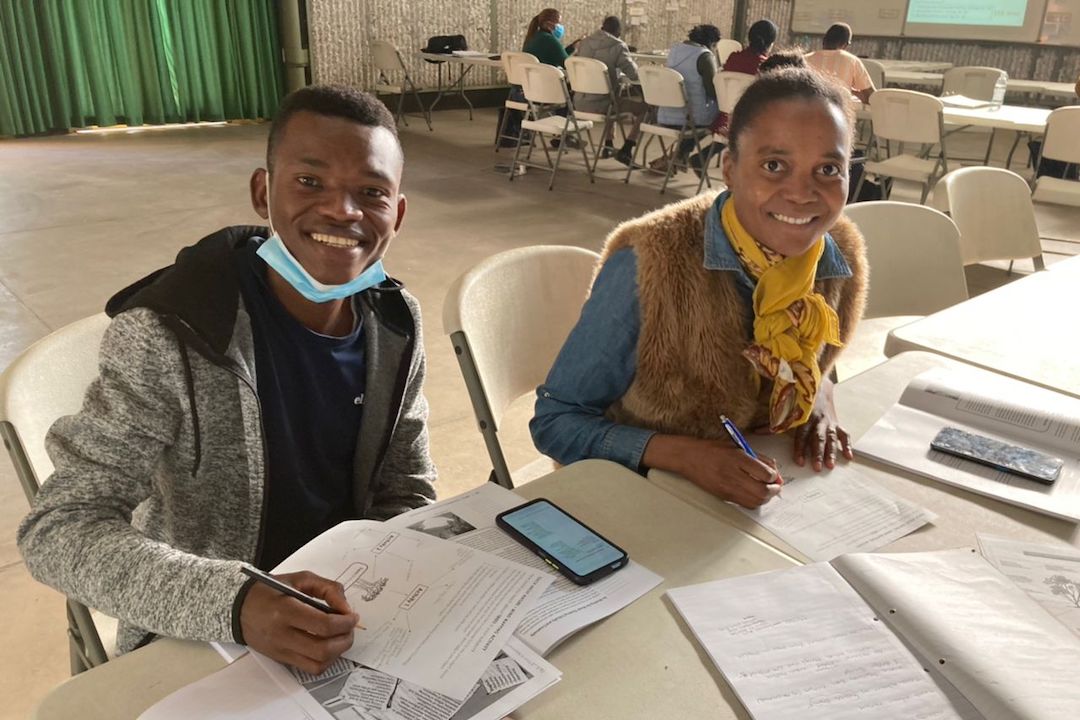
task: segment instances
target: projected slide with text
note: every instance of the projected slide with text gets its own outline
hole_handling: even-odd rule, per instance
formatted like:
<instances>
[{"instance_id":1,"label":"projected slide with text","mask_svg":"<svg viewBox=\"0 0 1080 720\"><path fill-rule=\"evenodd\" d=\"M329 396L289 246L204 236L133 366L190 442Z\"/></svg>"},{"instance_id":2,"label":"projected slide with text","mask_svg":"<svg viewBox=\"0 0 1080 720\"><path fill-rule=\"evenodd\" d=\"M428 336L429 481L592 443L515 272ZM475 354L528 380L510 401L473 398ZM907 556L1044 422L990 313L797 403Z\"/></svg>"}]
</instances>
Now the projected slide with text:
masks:
<instances>
[{"instance_id":1,"label":"projected slide with text","mask_svg":"<svg viewBox=\"0 0 1080 720\"><path fill-rule=\"evenodd\" d=\"M1020 27L1024 25L1027 7L1029 0L910 0L906 19L908 23L968 25L977 26Z\"/></svg>"}]
</instances>

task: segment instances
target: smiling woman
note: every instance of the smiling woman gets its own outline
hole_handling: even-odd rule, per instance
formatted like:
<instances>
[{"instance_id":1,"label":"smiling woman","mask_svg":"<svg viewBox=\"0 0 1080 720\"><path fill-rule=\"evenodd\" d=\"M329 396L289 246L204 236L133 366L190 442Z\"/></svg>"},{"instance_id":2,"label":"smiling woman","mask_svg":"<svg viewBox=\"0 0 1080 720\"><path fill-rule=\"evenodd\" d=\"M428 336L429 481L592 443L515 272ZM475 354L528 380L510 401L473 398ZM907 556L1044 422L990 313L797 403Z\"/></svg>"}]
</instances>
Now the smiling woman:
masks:
<instances>
[{"instance_id":1,"label":"smiling woman","mask_svg":"<svg viewBox=\"0 0 1080 720\"><path fill-rule=\"evenodd\" d=\"M719 496L752 508L772 497L781 481L768 458L756 458L729 441L722 419L726 416L742 427L794 433L794 461L821 469L834 466L837 453L851 457L849 438L837 422L827 372L863 312L867 275L862 238L841 213L847 191L852 122L846 93L802 64L763 74L744 94L732 114L724 171L728 191L695 197L622 224L608 238L591 295L539 394L531 430L538 449L564 464L591 456L618 461L637 471L653 468L674 471Z\"/></svg>"}]
</instances>

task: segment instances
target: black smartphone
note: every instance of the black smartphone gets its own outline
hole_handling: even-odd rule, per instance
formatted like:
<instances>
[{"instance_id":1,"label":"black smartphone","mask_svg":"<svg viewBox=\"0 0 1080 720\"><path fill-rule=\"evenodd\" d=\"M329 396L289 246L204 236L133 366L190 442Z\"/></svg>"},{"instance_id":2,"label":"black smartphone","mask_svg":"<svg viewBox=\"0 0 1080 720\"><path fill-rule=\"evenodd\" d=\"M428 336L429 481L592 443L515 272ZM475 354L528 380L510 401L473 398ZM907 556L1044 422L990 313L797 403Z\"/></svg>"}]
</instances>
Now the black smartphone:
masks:
<instances>
[{"instance_id":1,"label":"black smartphone","mask_svg":"<svg viewBox=\"0 0 1080 720\"><path fill-rule=\"evenodd\" d=\"M930 443L932 449L979 463L1006 472L1038 481L1045 484L1053 484L1057 479L1064 464L1062 459L1028 448L1012 445L953 427L944 427Z\"/></svg>"},{"instance_id":2,"label":"black smartphone","mask_svg":"<svg viewBox=\"0 0 1080 720\"><path fill-rule=\"evenodd\" d=\"M496 516L497 525L546 561L559 572L577 584L584 585L594 582L625 566L628 561L627 553L550 501L540 498L503 512Z\"/></svg>"}]
</instances>

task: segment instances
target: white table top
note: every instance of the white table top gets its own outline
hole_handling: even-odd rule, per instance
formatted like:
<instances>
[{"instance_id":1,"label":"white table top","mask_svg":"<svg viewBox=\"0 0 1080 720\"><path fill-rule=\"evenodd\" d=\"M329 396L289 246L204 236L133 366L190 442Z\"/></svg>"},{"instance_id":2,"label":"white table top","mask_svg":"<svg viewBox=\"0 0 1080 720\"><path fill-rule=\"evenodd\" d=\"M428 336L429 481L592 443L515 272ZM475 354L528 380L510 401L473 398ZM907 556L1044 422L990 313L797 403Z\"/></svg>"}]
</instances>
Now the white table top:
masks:
<instances>
[{"instance_id":1,"label":"white table top","mask_svg":"<svg viewBox=\"0 0 1080 720\"><path fill-rule=\"evenodd\" d=\"M1004 105L996 109L990 108L964 109L945 106L943 113L944 123L987 127L1040 134L1044 133L1051 109L1012 105Z\"/></svg>"},{"instance_id":2,"label":"white table top","mask_svg":"<svg viewBox=\"0 0 1080 720\"><path fill-rule=\"evenodd\" d=\"M631 57L637 62L654 63L662 64L666 62L667 56L667 51L655 51L651 52L634 52L630 53Z\"/></svg>"},{"instance_id":3,"label":"white table top","mask_svg":"<svg viewBox=\"0 0 1080 720\"><path fill-rule=\"evenodd\" d=\"M941 72L954 66L952 63L947 62L889 59L869 58L883 65L887 72L891 70L902 71L927 72Z\"/></svg>"},{"instance_id":4,"label":"white table top","mask_svg":"<svg viewBox=\"0 0 1080 720\"><path fill-rule=\"evenodd\" d=\"M1052 272L1040 271L889 332L884 353L891 355L910 350L924 350L959 360L1075 396L1080 396L1080 336L1075 314L1080 298L1080 262L1067 261Z\"/></svg>"},{"instance_id":5,"label":"white table top","mask_svg":"<svg viewBox=\"0 0 1080 720\"><path fill-rule=\"evenodd\" d=\"M887 67L885 70L885 78L887 83L908 84L940 86L943 82L943 76L941 73L906 69L895 69Z\"/></svg>"},{"instance_id":6,"label":"white table top","mask_svg":"<svg viewBox=\"0 0 1080 720\"><path fill-rule=\"evenodd\" d=\"M502 67L501 59L493 58L492 55L498 56L498 53L494 53L482 55L470 55L462 56L450 54L419 52L416 54L423 59L435 62L443 62L455 64L471 65L491 67Z\"/></svg>"},{"instance_id":7,"label":"white table top","mask_svg":"<svg viewBox=\"0 0 1080 720\"><path fill-rule=\"evenodd\" d=\"M1077 525L959 489L856 456L855 463L866 479L939 514L933 523L882 548L886 552L917 552L975 545L975 531L1031 542L1067 542L1080 549L1080 529ZM928 353L909 351L836 385L835 402L841 423L855 439L864 434L901 395L908 382L924 370L937 367L963 367L962 363ZM690 503L728 521L736 527L803 561L805 557L733 507L682 478L668 473L652 471L649 480Z\"/></svg>"},{"instance_id":8,"label":"white table top","mask_svg":"<svg viewBox=\"0 0 1080 720\"><path fill-rule=\"evenodd\" d=\"M1076 100L1077 98L1075 83L1017 79L1010 78L1008 81L1008 90L1012 91L1029 92L1036 92L1041 94L1062 96Z\"/></svg>"},{"instance_id":9,"label":"white table top","mask_svg":"<svg viewBox=\"0 0 1080 720\"><path fill-rule=\"evenodd\" d=\"M548 497L626 549L632 558L666 578L660 586L620 612L580 632L555 649L548 659L565 674L561 682L513 714L515 718L531 720L654 718L747 718L739 703L710 661L700 654L687 629L661 596L668 589L692 583L792 566L795 561L702 511L689 506L629 470L609 462L592 460L574 464L523 486L516 491L526 498ZM72 679L55 689L38 708L35 717L44 720L77 717L87 720L121 720L134 717L167 694L223 666L223 662L206 644L162 639Z\"/></svg>"}]
</instances>

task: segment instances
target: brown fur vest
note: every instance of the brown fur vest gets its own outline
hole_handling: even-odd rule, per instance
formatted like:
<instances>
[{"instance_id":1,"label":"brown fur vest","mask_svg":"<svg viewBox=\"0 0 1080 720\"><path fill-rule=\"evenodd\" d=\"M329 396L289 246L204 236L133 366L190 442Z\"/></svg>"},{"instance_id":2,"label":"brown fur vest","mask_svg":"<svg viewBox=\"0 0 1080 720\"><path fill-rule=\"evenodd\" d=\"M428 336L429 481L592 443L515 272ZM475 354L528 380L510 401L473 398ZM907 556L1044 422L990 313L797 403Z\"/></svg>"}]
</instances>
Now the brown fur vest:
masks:
<instances>
[{"instance_id":1,"label":"brown fur vest","mask_svg":"<svg viewBox=\"0 0 1080 720\"><path fill-rule=\"evenodd\" d=\"M616 251L631 246L637 254L637 279L641 316L636 375L626 394L606 411L614 422L670 433L709 438L724 436L718 415L725 414L740 427L750 428L767 425L770 382L758 379L749 361L740 354L752 341L752 312L740 297L734 272L708 270L703 266L705 218L717 194L707 193L663 208L618 226L606 240L600 264ZM852 270L853 277L817 281L815 288L839 314L841 341L849 341L865 304L868 274L863 239L853 223L842 216L829 232ZM826 345L819 359L823 376L829 371L841 348Z\"/></svg>"}]
</instances>

